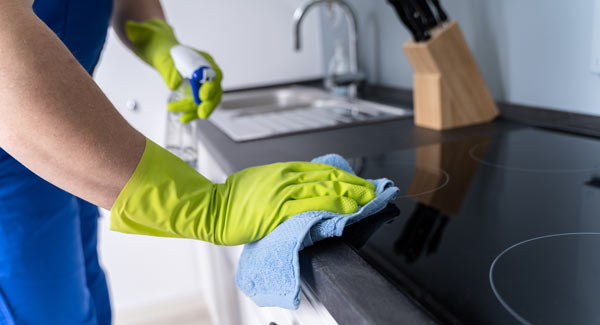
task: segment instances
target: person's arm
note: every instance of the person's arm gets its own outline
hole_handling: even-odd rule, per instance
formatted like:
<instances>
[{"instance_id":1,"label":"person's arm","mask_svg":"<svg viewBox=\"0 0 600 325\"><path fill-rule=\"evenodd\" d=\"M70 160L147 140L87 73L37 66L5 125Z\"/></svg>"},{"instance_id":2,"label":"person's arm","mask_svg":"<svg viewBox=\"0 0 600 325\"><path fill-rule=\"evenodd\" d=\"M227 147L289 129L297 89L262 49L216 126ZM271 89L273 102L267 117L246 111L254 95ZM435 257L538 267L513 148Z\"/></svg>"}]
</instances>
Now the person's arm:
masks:
<instances>
[{"instance_id":1,"label":"person's arm","mask_svg":"<svg viewBox=\"0 0 600 325\"><path fill-rule=\"evenodd\" d=\"M197 239L225 245L235 245L255 241L265 236L290 217L306 211L328 211L345 214L352 213L375 197L374 185L366 180L328 165L300 162L280 163L249 168L229 176L224 184L213 184L183 161L137 132L123 119L86 72L60 41L21 0L0 0L0 91L0 146L36 174L67 191L102 207L111 208L111 229L128 233ZM31 203L36 204L37 197L31 197Z\"/></svg>"},{"instance_id":2,"label":"person's arm","mask_svg":"<svg viewBox=\"0 0 600 325\"><path fill-rule=\"evenodd\" d=\"M102 207L110 209L137 166L145 146L145 137L129 125L117 111L88 74L55 35L34 13L31 7L20 0L0 0L0 20L2 24L0 31L0 147L39 176L65 190ZM37 199L32 197L32 205Z\"/></svg>"},{"instance_id":3,"label":"person's arm","mask_svg":"<svg viewBox=\"0 0 600 325\"><path fill-rule=\"evenodd\" d=\"M113 27L120 40L128 47L133 50L131 42L127 36L125 26L127 21L142 22L155 18L165 20L165 16L159 0L115 0L113 13L112 24Z\"/></svg>"}]
</instances>

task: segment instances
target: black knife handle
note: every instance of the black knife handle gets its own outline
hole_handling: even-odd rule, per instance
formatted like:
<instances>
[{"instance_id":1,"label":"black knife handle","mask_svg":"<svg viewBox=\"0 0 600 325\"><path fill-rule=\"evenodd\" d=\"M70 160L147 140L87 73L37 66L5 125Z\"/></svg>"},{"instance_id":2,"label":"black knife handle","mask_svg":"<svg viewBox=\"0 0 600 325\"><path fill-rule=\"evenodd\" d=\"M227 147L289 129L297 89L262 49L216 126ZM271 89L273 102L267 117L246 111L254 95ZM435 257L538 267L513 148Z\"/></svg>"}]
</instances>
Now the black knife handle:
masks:
<instances>
[{"instance_id":1,"label":"black knife handle","mask_svg":"<svg viewBox=\"0 0 600 325\"><path fill-rule=\"evenodd\" d=\"M428 40L430 36L426 29L421 25L419 14L416 9L412 6L410 2L406 0L388 0L389 3L395 8L396 12L400 19L413 36L414 40L417 42Z\"/></svg>"},{"instance_id":2,"label":"black knife handle","mask_svg":"<svg viewBox=\"0 0 600 325\"><path fill-rule=\"evenodd\" d=\"M424 17L422 12L419 9L417 3L414 2L418 0L402 0L403 6L406 13L410 18L410 20L417 31L418 39L415 40L419 42L424 41L430 39L430 35L428 30L426 18Z\"/></svg>"},{"instance_id":3,"label":"black knife handle","mask_svg":"<svg viewBox=\"0 0 600 325\"><path fill-rule=\"evenodd\" d=\"M409 15L405 11L404 7L401 0L388 0L389 4L393 6L397 14L401 21L404 25L409 31L412 35L416 41L419 37L417 29L413 26L413 23L409 20L411 19Z\"/></svg>"},{"instance_id":4,"label":"black knife handle","mask_svg":"<svg viewBox=\"0 0 600 325\"><path fill-rule=\"evenodd\" d=\"M437 20L427 1L428 0L411 0L414 6L420 13L423 25L429 30L438 25Z\"/></svg>"},{"instance_id":5,"label":"black knife handle","mask_svg":"<svg viewBox=\"0 0 600 325\"><path fill-rule=\"evenodd\" d=\"M436 8L438 14L438 18L440 22L444 22L448 20L448 17L443 8L441 5L439 0L428 0L431 1L433 3Z\"/></svg>"}]
</instances>

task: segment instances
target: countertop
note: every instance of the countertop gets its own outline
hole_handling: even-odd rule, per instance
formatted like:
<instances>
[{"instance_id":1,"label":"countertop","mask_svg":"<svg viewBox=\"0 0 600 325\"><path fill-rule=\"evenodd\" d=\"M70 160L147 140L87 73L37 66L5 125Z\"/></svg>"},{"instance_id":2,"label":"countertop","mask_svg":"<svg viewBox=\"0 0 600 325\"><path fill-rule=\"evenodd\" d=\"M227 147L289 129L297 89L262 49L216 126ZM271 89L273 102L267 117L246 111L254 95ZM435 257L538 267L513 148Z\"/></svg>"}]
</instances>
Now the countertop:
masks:
<instances>
[{"instance_id":1,"label":"countertop","mask_svg":"<svg viewBox=\"0 0 600 325\"><path fill-rule=\"evenodd\" d=\"M248 167L282 161L309 160L317 156L334 152L346 157L356 157L381 153L485 135L491 136L503 130L533 125L592 135L600 135L600 118L524 106L498 103L502 115L492 123L441 132L415 127L412 119L408 119L284 136L275 138L239 143L234 142L208 121L198 121L199 137L216 162L228 175ZM301 252L301 277L339 323L366 324L428 324L437 322L431 315L371 266L340 238L321 241ZM412 91L374 86L367 86L362 89L360 98L390 105L408 108L412 107Z\"/></svg>"}]
</instances>

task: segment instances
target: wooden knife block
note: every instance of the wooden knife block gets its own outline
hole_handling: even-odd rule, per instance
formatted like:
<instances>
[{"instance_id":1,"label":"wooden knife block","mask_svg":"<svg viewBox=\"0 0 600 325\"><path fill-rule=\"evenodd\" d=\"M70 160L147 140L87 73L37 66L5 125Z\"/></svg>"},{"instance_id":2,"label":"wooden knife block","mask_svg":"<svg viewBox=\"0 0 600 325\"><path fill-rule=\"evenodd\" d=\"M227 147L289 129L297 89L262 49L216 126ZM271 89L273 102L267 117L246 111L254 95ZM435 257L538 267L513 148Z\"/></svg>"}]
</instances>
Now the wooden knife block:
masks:
<instances>
[{"instance_id":1,"label":"wooden knife block","mask_svg":"<svg viewBox=\"0 0 600 325\"><path fill-rule=\"evenodd\" d=\"M443 130L488 122L494 119L498 114L497 106L489 91L456 21L452 21L446 25L432 30L430 39L425 42L415 42L411 39L403 45L403 49L414 71L414 121L417 126L438 130Z\"/></svg>"}]
</instances>

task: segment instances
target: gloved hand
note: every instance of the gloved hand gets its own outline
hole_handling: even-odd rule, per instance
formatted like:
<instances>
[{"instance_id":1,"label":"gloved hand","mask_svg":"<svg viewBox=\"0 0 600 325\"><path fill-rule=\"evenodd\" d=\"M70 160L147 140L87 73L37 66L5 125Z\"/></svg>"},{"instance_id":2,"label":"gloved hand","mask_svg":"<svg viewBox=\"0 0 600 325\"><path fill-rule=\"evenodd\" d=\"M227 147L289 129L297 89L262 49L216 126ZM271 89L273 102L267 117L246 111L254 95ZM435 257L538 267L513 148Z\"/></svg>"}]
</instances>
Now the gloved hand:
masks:
<instances>
[{"instance_id":1,"label":"gloved hand","mask_svg":"<svg viewBox=\"0 0 600 325\"><path fill-rule=\"evenodd\" d=\"M375 197L374 185L366 180L326 164L303 162L279 163L249 168L231 175L224 184L213 184L180 159L147 139L145 151L136 170L116 200L111 210L111 229L127 233L199 239L221 245L238 245L261 239L290 217L305 211L322 210L345 214L352 213Z\"/></svg>"},{"instance_id":2,"label":"gloved hand","mask_svg":"<svg viewBox=\"0 0 600 325\"><path fill-rule=\"evenodd\" d=\"M198 97L202 101L198 105L194 99L194 95L189 85L185 85L185 97L178 101L170 103L168 107L169 111L183 113L180 120L185 123L193 120L199 117L205 119L211 114L220 102L222 94L221 82L223 77L222 72L210 55L202 51L192 50L199 56L182 59L189 62L180 62L176 65L170 51L175 47L182 47L177 40L172 29L163 19L150 19L141 23L130 21L126 22L125 31L134 48L134 52L143 60L152 66L160 73L169 89L174 90L180 87L183 77L190 78L187 71L181 71L176 68L192 64L197 61L208 61L215 73L214 80L206 82L200 87Z\"/></svg>"}]
</instances>

